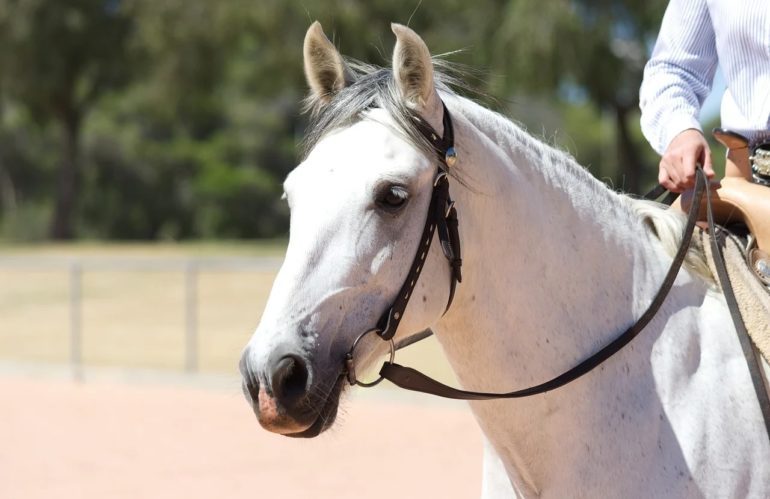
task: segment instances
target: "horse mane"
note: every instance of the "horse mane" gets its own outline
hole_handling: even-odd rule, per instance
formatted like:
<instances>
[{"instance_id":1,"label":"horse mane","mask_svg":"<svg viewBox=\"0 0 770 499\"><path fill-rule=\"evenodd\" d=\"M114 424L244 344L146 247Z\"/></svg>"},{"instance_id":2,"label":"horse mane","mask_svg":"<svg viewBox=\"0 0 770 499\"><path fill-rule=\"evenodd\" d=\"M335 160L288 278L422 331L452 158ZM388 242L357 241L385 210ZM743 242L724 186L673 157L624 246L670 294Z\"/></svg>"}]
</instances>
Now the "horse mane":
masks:
<instances>
[{"instance_id":1,"label":"horse mane","mask_svg":"<svg viewBox=\"0 0 770 499\"><path fill-rule=\"evenodd\" d=\"M670 209L666 206L656 202L640 199L635 199L625 195L621 197L642 220L645 225L653 232L669 256L675 255L682 240L683 231L686 224L686 218L683 213ZM692 238L684 263L687 267L711 285L716 286L716 281L708 265L704 248L696 244L696 238Z\"/></svg>"},{"instance_id":2,"label":"horse mane","mask_svg":"<svg viewBox=\"0 0 770 499\"><path fill-rule=\"evenodd\" d=\"M340 90L330 102L323 103L311 94L305 100L304 110L310 113L311 118L302 146L303 159L329 133L350 126L367 117L367 111L373 108L382 108L394 122L385 124L429 157L434 153L433 146L416 126L414 120L414 111L406 105L395 82L392 70L352 59L346 57L346 63L354 77L353 83ZM484 107L469 99L461 99L495 122L494 142L504 148L525 153L533 163L541 165L541 169L551 168L569 171L567 175L548 175L552 182L569 182L573 184L577 180L590 188L593 199L616 208L620 207L632 218L637 219L660 242L666 253L673 257L681 241L686 220L683 214L669 210L657 203L641 200L613 191L594 177L568 153L542 142L505 116ZM433 58L435 84L442 98L459 98L456 90L465 93L483 94L465 84L464 70L440 58ZM684 264L698 276L714 286L715 280L709 269L703 249L691 244ZM465 185L456 168L450 173Z\"/></svg>"}]
</instances>

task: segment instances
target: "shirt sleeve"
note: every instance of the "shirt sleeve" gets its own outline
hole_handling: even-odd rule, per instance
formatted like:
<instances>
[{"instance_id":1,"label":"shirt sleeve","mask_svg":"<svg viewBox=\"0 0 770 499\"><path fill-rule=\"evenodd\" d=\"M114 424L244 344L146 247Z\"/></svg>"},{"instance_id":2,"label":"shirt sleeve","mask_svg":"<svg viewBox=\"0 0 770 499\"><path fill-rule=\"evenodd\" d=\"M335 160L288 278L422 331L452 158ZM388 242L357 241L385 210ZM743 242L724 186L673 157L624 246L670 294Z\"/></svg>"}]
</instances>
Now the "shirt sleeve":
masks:
<instances>
[{"instance_id":1,"label":"shirt sleeve","mask_svg":"<svg viewBox=\"0 0 770 499\"><path fill-rule=\"evenodd\" d=\"M666 10L652 56L645 67L643 80L640 91L641 125L643 134L658 153L663 154L673 138L682 131L691 128L700 129L699 116L701 105L710 92L718 62L714 31L706 0L671 0Z\"/></svg>"}]
</instances>

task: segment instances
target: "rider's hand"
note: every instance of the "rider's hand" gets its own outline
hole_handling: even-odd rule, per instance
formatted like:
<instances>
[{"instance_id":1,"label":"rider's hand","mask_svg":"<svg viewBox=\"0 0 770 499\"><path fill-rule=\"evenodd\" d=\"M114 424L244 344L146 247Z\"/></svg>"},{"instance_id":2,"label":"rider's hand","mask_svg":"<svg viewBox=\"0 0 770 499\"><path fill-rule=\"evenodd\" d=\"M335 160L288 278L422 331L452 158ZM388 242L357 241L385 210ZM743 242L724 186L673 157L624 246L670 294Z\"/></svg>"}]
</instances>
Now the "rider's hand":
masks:
<instances>
[{"instance_id":1,"label":"rider's hand","mask_svg":"<svg viewBox=\"0 0 770 499\"><path fill-rule=\"evenodd\" d=\"M658 179L659 183L672 192L681 192L694 187L695 183L695 174L696 164L701 164L709 180L714 177L710 150L707 142L701 131L694 129L687 129L676 136L669 145L660 161Z\"/></svg>"}]
</instances>

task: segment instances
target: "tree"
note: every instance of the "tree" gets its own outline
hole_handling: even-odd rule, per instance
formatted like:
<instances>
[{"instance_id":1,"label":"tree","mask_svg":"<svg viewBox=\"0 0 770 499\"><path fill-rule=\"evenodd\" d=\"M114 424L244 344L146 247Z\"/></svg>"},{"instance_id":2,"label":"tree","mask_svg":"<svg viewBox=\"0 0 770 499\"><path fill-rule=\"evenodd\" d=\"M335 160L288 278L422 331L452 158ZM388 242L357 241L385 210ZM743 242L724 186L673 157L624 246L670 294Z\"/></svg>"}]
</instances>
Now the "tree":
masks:
<instances>
[{"instance_id":1,"label":"tree","mask_svg":"<svg viewBox=\"0 0 770 499\"><path fill-rule=\"evenodd\" d=\"M648 50L656 36L666 4L665 0L556 0L545 2L534 0L517 0L508 3L501 14L488 28L493 40L491 45L490 66L507 77L497 84L505 88L524 89L531 92L545 93L564 99L587 99L610 116L615 125L618 160L624 175L624 187L630 192L639 192L643 172L652 170L645 163L644 157L650 158L650 148L639 143L638 122L638 94Z\"/></svg>"},{"instance_id":2,"label":"tree","mask_svg":"<svg viewBox=\"0 0 770 499\"><path fill-rule=\"evenodd\" d=\"M52 2L44 0L0 0L0 72L3 86L11 97L26 108L30 115L41 124L55 122L61 134L61 154L56 182L55 207L50 229L51 237L58 239L68 239L74 237L74 214L78 193L81 130L87 114L98 98L106 92L120 87L127 82L131 65L127 59L127 44L131 28L130 19L123 14L120 0L72 0Z\"/></svg>"},{"instance_id":3,"label":"tree","mask_svg":"<svg viewBox=\"0 0 770 499\"><path fill-rule=\"evenodd\" d=\"M476 0L472 5L458 0L443 0L415 7L416 3L403 0L346 3L344 9L332 0L322 0L309 7L306 17L319 18L344 54L370 61L386 61L393 41L387 21L407 23L421 34L433 51L458 52L450 56L452 60L482 70L487 75L477 79L472 75L472 85L502 102L539 96L541 105L549 106L558 114L573 114L573 107L583 108L587 104L596 108L599 113L581 113L584 119L591 118L592 125L606 129L606 122L610 122L615 144L605 144L605 149L617 152L616 161L610 161L608 154L601 154L603 173L615 171L614 179L628 191L639 192L644 174L653 174L654 153L643 141L638 124L638 93L648 49L656 38L666 0ZM513 116L518 120L535 124L526 116ZM573 135L585 136L582 130Z\"/></svg>"},{"instance_id":4,"label":"tree","mask_svg":"<svg viewBox=\"0 0 770 499\"><path fill-rule=\"evenodd\" d=\"M214 237L267 237L286 234L286 206L278 201L283 177L297 163L296 149L306 122L300 108L305 85L302 73L302 38L312 20L318 19L344 55L387 66L394 40L389 24L392 20L415 28L435 53L458 51L450 59L483 72L468 75L468 83L497 99L486 101L536 131L543 130L549 143L567 148L596 174L617 181L619 165L625 172L622 187L637 191L641 172L652 174L653 153L642 141L635 108L642 67L662 14L663 0L551 0L476 0L472 4L459 0L374 0L365 2L260 0L257 4L240 0L0 0L0 106L7 103L5 129L0 131L0 191L8 207L0 216L15 228L35 225L34 238L43 235L48 208L55 206L50 232L56 238L79 236L140 239Z\"/></svg>"}]
</instances>

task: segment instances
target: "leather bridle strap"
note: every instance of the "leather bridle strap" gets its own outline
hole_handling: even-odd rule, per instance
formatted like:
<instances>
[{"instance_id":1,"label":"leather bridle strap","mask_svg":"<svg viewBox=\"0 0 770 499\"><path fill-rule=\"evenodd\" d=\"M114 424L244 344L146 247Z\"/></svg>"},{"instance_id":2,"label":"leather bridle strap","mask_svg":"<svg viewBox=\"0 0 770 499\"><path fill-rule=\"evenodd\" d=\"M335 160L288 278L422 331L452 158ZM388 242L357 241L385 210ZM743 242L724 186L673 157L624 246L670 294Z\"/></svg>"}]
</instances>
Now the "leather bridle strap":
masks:
<instances>
[{"instance_id":1,"label":"leather bridle strap","mask_svg":"<svg viewBox=\"0 0 770 499\"><path fill-rule=\"evenodd\" d=\"M658 202L666 205L671 206L674 201L679 197L678 193L669 191L662 185L658 184L658 185L642 196L642 199L650 201L655 201L665 194L665 197Z\"/></svg>"},{"instance_id":2,"label":"leather bridle strap","mask_svg":"<svg viewBox=\"0 0 770 499\"><path fill-rule=\"evenodd\" d=\"M544 393L561 387L585 375L620 350L638 335L656 314L673 285L687 253L697 219L701 200L707 187L707 179L699 167L692 204L690 208L681 243L660 288L647 309L635 324L630 327L619 336L596 353L573 368L550 380L535 386L506 393L491 393L460 390L446 385L431 378L414 369L390 362L384 363L380 371L381 377L404 389L426 393L452 399L473 400L508 399L525 397Z\"/></svg>"},{"instance_id":3,"label":"leather bridle strap","mask_svg":"<svg viewBox=\"0 0 770 499\"><path fill-rule=\"evenodd\" d=\"M420 238L420 243L407 276L392 305L381 317L377 324L378 334L385 340L390 340L396 332L426 261L434 234L438 225L435 214L441 209L442 201L448 194L448 181L445 174L442 170L434 179L434 185L426 222Z\"/></svg>"},{"instance_id":4,"label":"leather bridle strap","mask_svg":"<svg viewBox=\"0 0 770 499\"><path fill-rule=\"evenodd\" d=\"M379 372L380 379L386 379L402 388L452 399L471 400L514 399L540 394L559 388L587 374L631 342L649 323L658 311L672 287L688 251L705 191L710 242L718 276L750 374L764 422L767 435L770 439L770 399L765 388L759 360L755 354L732 288L726 268L722 251L717 242L717 228L714 222L710 191L707 178L699 164L696 169L696 184L679 248L658 291L649 306L636 323L599 351L573 368L550 380L535 386L506 393L492 393L460 390L441 383L414 369L391 362L385 362ZM441 168L434 184L434 190L422 240L411 269L394 305L382 317L388 321L380 334L386 340L392 339L425 260L436 225L451 221L439 231L442 247L453 268L451 289L446 311L452 303L456 282L461 281L460 270L459 240L456 212L448 194L448 181L445 169ZM400 341L396 348L402 348L431 335L430 329ZM660 197L665 191L661 186L646 195L647 199ZM664 203L671 204L677 195L669 192ZM451 120L447 129L448 111L444 108L445 130L449 129L451 135ZM352 365L352 350L348 355L348 360ZM453 152L453 145L450 141L447 148ZM449 208L445 215L440 212L445 207ZM432 133L434 148L437 135ZM446 152L440 159L445 165Z\"/></svg>"},{"instance_id":5,"label":"leather bridle strap","mask_svg":"<svg viewBox=\"0 0 770 499\"><path fill-rule=\"evenodd\" d=\"M461 268L462 263L457 213L449 193L449 177L448 172L453 165L456 157L454 149L454 134L451 116L442 102L444 134L440 137L429 124L417 116L413 116L413 123L434 149L439 161L438 172L434 179L432 194L425 224L416 253L407 276L392 305L383 314L377 322L377 333L383 340L391 340L396 332L426 261L435 231L437 231L442 250L451 267L450 290L444 313L448 311L453 301L457 283L462 281ZM399 348L419 340L415 339L409 343L401 342ZM418 339L430 336L427 334Z\"/></svg>"}]
</instances>

